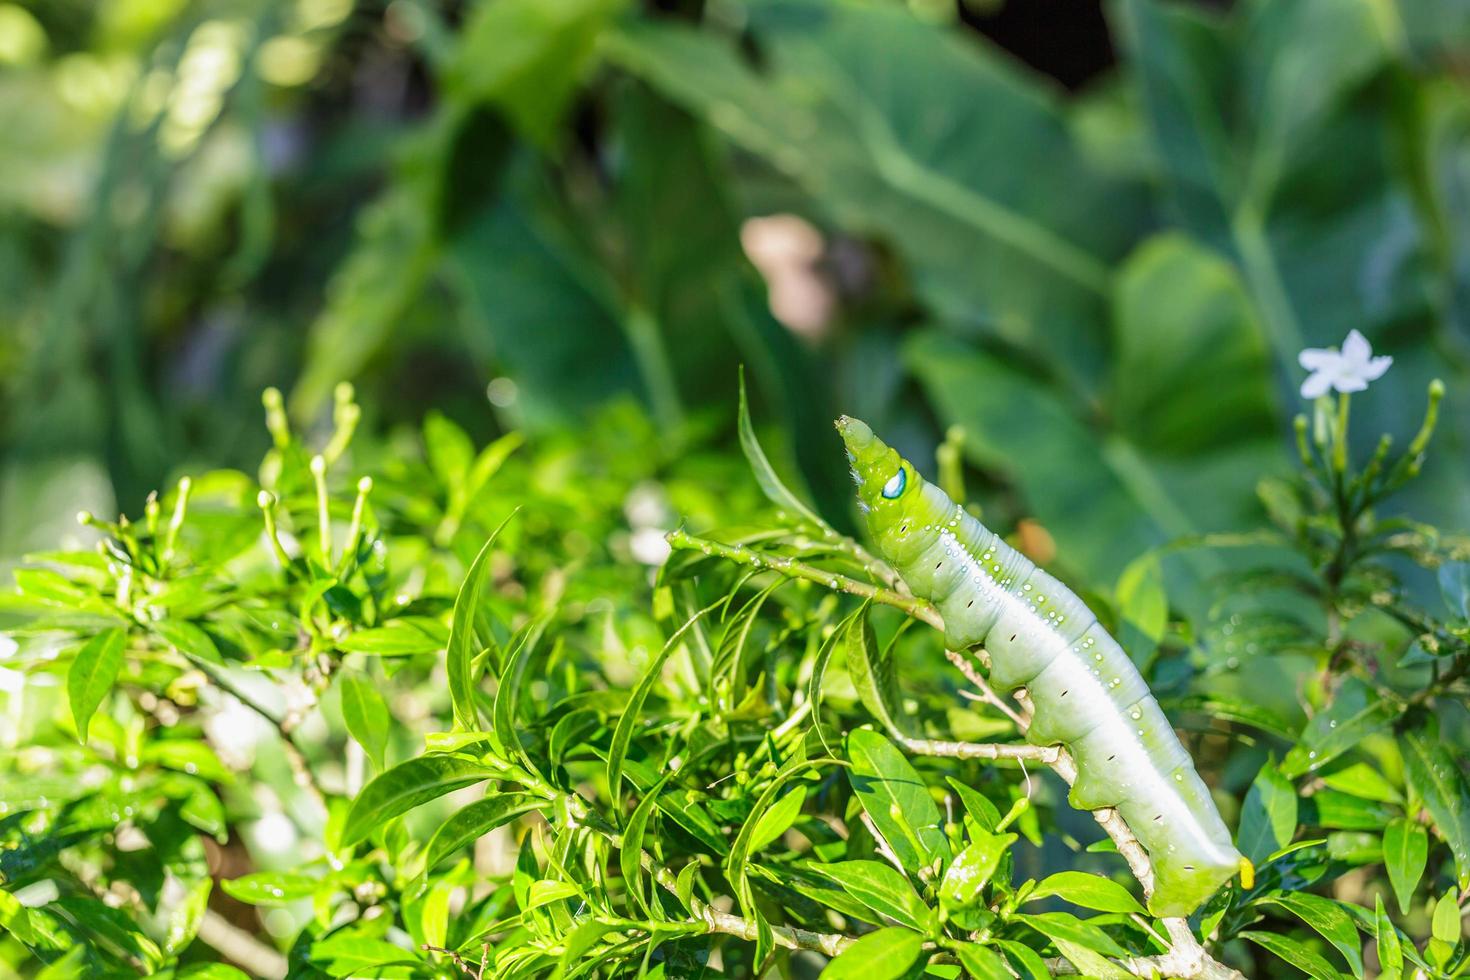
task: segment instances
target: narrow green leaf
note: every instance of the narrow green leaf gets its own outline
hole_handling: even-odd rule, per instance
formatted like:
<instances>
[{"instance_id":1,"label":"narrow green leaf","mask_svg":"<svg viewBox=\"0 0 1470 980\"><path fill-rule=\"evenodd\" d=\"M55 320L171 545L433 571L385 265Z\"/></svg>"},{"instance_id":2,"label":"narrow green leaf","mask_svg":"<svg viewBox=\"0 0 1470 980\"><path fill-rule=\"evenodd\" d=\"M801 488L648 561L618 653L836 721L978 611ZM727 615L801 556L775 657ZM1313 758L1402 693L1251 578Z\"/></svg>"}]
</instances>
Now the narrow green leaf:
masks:
<instances>
[{"instance_id":1,"label":"narrow green leaf","mask_svg":"<svg viewBox=\"0 0 1470 980\"><path fill-rule=\"evenodd\" d=\"M477 678L474 670L478 613L490 571L489 559L496 539L514 516L515 511L495 529L486 541L468 571L456 598L446 650L446 668L456 727L462 730L480 730L480 720L475 691Z\"/></svg>"},{"instance_id":2,"label":"narrow green leaf","mask_svg":"<svg viewBox=\"0 0 1470 980\"><path fill-rule=\"evenodd\" d=\"M1431 933L1434 938L1451 945L1457 944L1461 936L1461 915L1455 891L1451 889L1441 896L1434 908L1431 926Z\"/></svg>"},{"instance_id":3,"label":"narrow green leaf","mask_svg":"<svg viewBox=\"0 0 1470 980\"><path fill-rule=\"evenodd\" d=\"M1399 739L1407 781L1431 815L1435 829L1449 845L1455 861L1458 885L1462 888L1470 887L1470 798L1457 762L1432 733L1407 733Z\"/></svg>"},{"instance_id":4,"label":"narrow green leaf","mask_svg":"<svg viewBox=\"0 0 1470 980\"><path fill-rule=\"evenodd\" d=\"M794 518L808 522L820 528L830 529L824 521L780 480L759 443L750 417L744 377L743 365L740 370L738 427L740 444L760 488L770 501Z\"/></svg>"},{"instance_id":5,"label":"narrow green leaf","mask_svg":"<svg viewBox=\"0 0 1470 980\"><path fill-rule=\"evenodd\" d=\"M1039 953L1026 944L1013 940L996 940L995 945L1004 951L1008 959L1017 971L1025 971L1019 974L1029 980L1052 980L1052 973Z\"/></svg>"},{"instance_id":6,"label":"narrow green leaf","mask_svg":"<svg viewBox=\"0 0 1470 980\"><path fill-rule=\"evenodd\" d=\"M887 738L873 730L857 729L848 736L848 754L852 764L849 779L866 812L905 868L912 873L950 855L949 846L941 828L941 816L925 784L909 762Z\"/></svg>"},{"instance_id":7,"label":"narrow green leaf","mask_svg":"<svg viewBox=\"0 0 1470 980\"><path fill-rule=\"evenodd\" d=\"M1269 855L1290 843L1297 826L1298 800L1294 787L1279 771L1271 759L1262 766L1243 802L1238 841L1241 852L1260 867Z\"/></svg>"},{"instance_id":8,"label":"narrow green leaf","mask_svg":"<svg viewBox=\"0 0 1470 980\"><path fill-rule=\"evenodd\" d=\"M1126 956L1126 952L1116 941L1099 927L1091 923L1064 912L1018 914L1013 917L1055 941L1060 940L1110 956Z\"/></svg>"},{"instance_id":9,"label":"narrow green leaf","mask_svg":"<svg viewBox=\"0 0 1470 980\"><path fill-rule=\"evenodd\" d=\"M829 963L820 976L828 980L894 980L905 975L917 960L923 949L923 936L907 929L891 927L878 930L860 938Z\"/></svg>"},{"instance_id":10,"label":"narrow green leaf","mask_svg":"<svg viewBox=\"0 0 1470 980\"><path fill-rule=\"evenodd\" d=\"M123 652L127 634L122 628L111 628L94 635L78 652L68 672L67 687L71 710L80 742L85 742L92 716L115 682L123 662Z\"/></svg>"},{"instance_id":11,"label":"narrow green leaf","mask_svg":"<svg viewBox=\"0 0 1470 980\"><path fill-rule=\"evenodd\" d=\"M1135 980L1133 975L1088 946L1065 937L1053 937L1052 941L1064 958L1068 960L1082 976L1102 980Z\"/></svg>"},{"instance_id":12,"label":"narrow green leaf","mask_svg":"<svg viewBox=\"0 0 1470 980\"><path fill-rule=\"evenodd\" d=\"M1342 976L1327 960L1298 941L1287 936L1271 933L1249 930L1240 932L1239 936L1258 945L1317 980L1341 980Z\"/></svg>"},{"instance_id":13,"label":"narrow green leaf","mask_svg":"<svg viewBox=\"0 0 1470 980\"><path fill-rule=\"evenodd\" d=\"M529 770L534 771L535 767L520 742L519 699L526 669L539 644L542 634L550 618L550 613L533 618L519 631L513 641L509 660L501 674L492 709L494 739L504 755L516 757Z\"/></svg>"},{"instance_id":14,"label":"narrow green leaf","mask_svg":"<svg viewBox=\"0 0 1470 980\"><path fill-rule=\"evenodd\" d=\"M1074 871L1063 871L1045 878L1027 895L1027 902L1055 896L1082 907L1105 912L1143 914L1144 910L1140 903L1121 885L1115 881L1093 874Z\"/></svg>"},{"instance_id":15,"label":"narrow green leaf","mask_svg":"<svg viewBox=\"0 0 1470 980\"><path fill-rule=\"evenodd\" d=\"M634 729L639 721L643 705L662 671L663 665L682 637L694 624L720 604L721 599L696 612L671 635L659 652L650 662L631 693L612 736L607 761L607 779L613 812L621 812L622 776L623 762L630 746Z\"/></svg>"},{"instance_id":16,"label":"narrow green leaf","mask_svg":"<svg viewBox=\"0 0 1470 980\"><path fill-rule=\"evenodd\" d=\"M849 676L864 706L894 738L902 739L908 734L900 723L902 713L898 703L892 659L880 653L875 636L867 617L865 606L864 614L853 618L844 633L844 645Z\"/></svg>"},{"instance_id":17,"label":"narrow green leaf","mask_svg":"<svg viewBox=\"0 0 1470 980\"><path fill-rule=\"evenodd\" d=\"M1379 980L1401 980L1404 961L1403 951L1397 932L1386 911L1381 894L1376 899L1375 924L1375 940L1381 972Z\"/></svg>"},{"instance_id":18,"label":"narrow green leaf","mask_svg":"<svg viewBox=\"0 0 1470 980\"><path fill-rule=\"evenodd\" d=\"M357 630L335 642L341 651L386 657L407 656L433 653L446 648L449 634L439 621L428 617L408 616L392 620L382 627Z\"/></svg>"},{"instance_id":19,"label":"narrow green leaf","mask_svg":"<svg viewBox=\"0 0 1470 980\"><path fill-rule=\"evenodd\" d=\"M484 780L493 774L483 764L453 756L431 755L410 759L378 775L364 787L353 802L344 822L340 840L343 846L350 846L364 840L375 830L392 819L422 804L448 793Z\"/></svg>"},{"instance_id":20,"label":"narrow green leaf","mask_svg":"<svg viewBox=\"0 0 1470 980\"><path fill-rule=\"evenodd\" d=\"M665 776L647 792L628 820L624 830L620 852L620 866L624 877L625 889L649 917L654 918L654 905L650 903L645 891L642 857L643 838L658 797L663 790L669 777Z\"/></svg>"},{"instance_id":21,"label":"narrow green leaf","mask_svg":"<svg viewBox=\"0 0 1470 980\"><path fill-rule=\"evenodd\" d=\"M525 813L549 806L546 800L521 793L496 793L464 807L439 826L427 846L426 868L432 869L448 856L471 844L485 834Z\"/></svg>"},{"instance_id":22,"label":"narrow green leaf","mask_svg":"<svg viewBox=\"0 0 1470 980\"><path fill-rule=\"evenodd\" d=\"M811 864L808 868L837 883L849 894L871 909L902 925L923 931L930 916L930 910L907 879L892 867L877 861L857 860L830 864Z\"/></svg>"},{"instance_id":23,"label":"narrow green leaf","mask_svg":"<svg viewBox=\"0 0 1470 980\"><path fill-rule=\"evenodd\" d=\"M259 872L221 881L221 886L225 893L238 900L253 905L286 904L310 896L320 884L319 880L303 874L284 872Z\"/></svg>"},{"instance_id":24,"label":"narrow green leaf","mask_svg":"<svg viewBox=\"0 0 1470 980\"><path fill-rule=\"evenodd\" d=\"M1426 829L1417 822L1404 818L1395 818L1385 829L1383 837L1384 858L1388 874L1401 914L1408 914L1411 905L1413 894L1426 867L1428 854L1428 838Z\"/></svg>"},{"instance_id":25,"label":"narrow green leaf","mask_svg":"<svg viewBox=\"0 0 1470 980\"><path fill-rule=\"evenodd\" d=\"M1326 939L1343 954L1355 976L1361 978L1363 974L1362 944L1355 924L1349 913L1333 900L1306 892L1273 892L1261 900L1285 908Z\"/></svg>"},{"instance_id":26,"label":"narrow green leaf","mask_svg":"<svg viewBox=\"0 0 1470 980\"><path fill-rule=\"evenodd\" d=\"M1280 767L1282 775L1290 779L1318 769L1360 743L1366 737L1386 728L1402 711L1398 705L1384 699L1361 682L1351 679L1342 686L1330 707L1316 715L1301 734L1296 743L1282 760Z\"/></svg>"},{"instance_id":27,"label":"narrow green leaf","mask_svg":"<svg viewBox=\"0 0 1470 980\"><path fill-rule=\"evenodd\" d=\"M1120 576L1115 590L1120 614L1119 642L1132 660L1142 669L1150 663L1163 637L1168 622L1168 599L1158 555L1149 552L1132 561Z\"/></svg>"},{"instance_id":28,"label":"narrow green leaf","mask_svg":"<svg viewBox=\"0 0 1470 980\"><path fill-rule=\"evenodd\" d=\"M955 952L966 973L975 980L1012 980L1013 975L1007 966L1004 957L998 953L977 943L965 943L954 948Z\"/></svg>"},{"instance_id":29,"label":"narrow green leaf","mask_svg":"<svg viewBox=\"0 0 1470 980\"><path fill-rule=\"evenodd\" d=\"M797 785L761 815L752 833L750 845L751 852L757 852L779 838L789 829L799 816L806 797L806 788L802 785Z\"/></svg>"},{"instance_id":30,"label":"narrow green leaf","mask_svg":"<svg viewBox=\"0 0 1470 980\"><path fill-rule=\"evenodd\" d=\"M971 787L952 777L947 777L946 780L959 796L969 816L986 832L995 832L1002 815L992 802L985 796Z\"/></svg>"},{"instance_id":31,"label":"narrow green leaf","mask_svg":"<svg viewBox=\"0 0 1470 980\"><path fill-rule=\"evenodd\" d=\"M385 756L392 719L387 705L377 687L371 680L356 672L344 671L339 674L339 687L343 717L349 733L364 749L377 771L385 769Z\"/></svg>"}]
</instances>

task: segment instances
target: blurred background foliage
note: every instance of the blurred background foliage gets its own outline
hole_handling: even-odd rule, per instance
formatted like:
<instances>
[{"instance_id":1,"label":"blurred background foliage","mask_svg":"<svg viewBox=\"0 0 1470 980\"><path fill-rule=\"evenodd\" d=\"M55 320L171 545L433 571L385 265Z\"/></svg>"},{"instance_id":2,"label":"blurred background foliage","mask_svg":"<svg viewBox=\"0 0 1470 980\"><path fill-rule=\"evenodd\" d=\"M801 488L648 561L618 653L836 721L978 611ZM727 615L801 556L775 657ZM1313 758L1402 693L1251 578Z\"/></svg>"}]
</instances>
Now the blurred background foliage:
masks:
<instances>
[{"instance_id":1,"label":"blurred background foliage","mask_svg":"<svg viewBox=\"0 0 1470 980\"><path fill-rule=\"evenodd\" d=\"M1029 514L1054 536L1063 566L1086 581L1110 583L1134 555L1178 536L1242 526L1255 512L1256 479L1282 466L1302 347L1334 344L1355 327L1396 365L1358 404L1392 432L1412 429L1430 376L1464 390L1470 293L1470 101L1465 84L1470 12L1447 0L1311 0L1219 6L1124 0L1097 9L1052 3L635 2L602 0L188 2L184 0L42 1L0 5L0 109L7 133L0 170L0 323L0 555L54 543L76 509L131 507L180 468L249 462L262 448L253 403L263 385L284 387L297 424L321 428L338 379L355 381L374 433L442 411L478 437L579 427L618 395L640 400L673 444L712 424L732 438L735 364L745 362L779 457L794 461L824 515L850 528L845 482L827 423L838 410L865 416L915 459L928 459L949 424L962 424L979 498L1000 525ZM1409 501L1429 521L1465 526L1464 453L1470 405L1451 397L1441 432L1445 452Z\"/></svg>"}]
</instances>

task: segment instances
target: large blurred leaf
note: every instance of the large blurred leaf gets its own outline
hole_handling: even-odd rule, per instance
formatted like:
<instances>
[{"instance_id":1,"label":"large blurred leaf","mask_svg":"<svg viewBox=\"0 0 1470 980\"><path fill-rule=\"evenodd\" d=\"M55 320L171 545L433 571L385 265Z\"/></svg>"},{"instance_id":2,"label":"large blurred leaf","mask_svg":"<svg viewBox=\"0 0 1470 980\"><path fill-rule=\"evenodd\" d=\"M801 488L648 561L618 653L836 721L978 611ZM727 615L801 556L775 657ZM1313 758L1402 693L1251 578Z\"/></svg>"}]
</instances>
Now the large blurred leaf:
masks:
<instances>
[{"instance_id":1,"label":"large blurred leaf","mask_svg":"<svg viewBox=\"0 0 1470 980\"><path fill-rule=\"evenodd\" d=\"M711 35L665 24L628 24L609 39L609 56L703 116L739 145L760 155L804 187L833 219L850 230L891 239L904 255L920 292L949 322L973 332L993 333L1056 361L1073 378L1095 378L1104 340L1101 324L1112 264L1135 228L1134 197L1086 168L1050 93L988 48L916 18L895 6L784 1L752 5L752 27L761 52L761 71L744 62L731 45Z\"/></svg>"},{"instance_id":2,"label":"large blurred leaf","mask_svg":"<svg viewBox=\"0 0 1470 980\"><path fill-rule=\"evenodd\" d=\"M1168 235L1145 242L1128 260L1118 277L1114 313L1119 359L1109 411L1099 413L1075 391L1022 371L999 357L930 332L919 336L907 349L907 359L945 420L966 426L966 448L977 464L1006 471L1018 484L1031 511L1055 536L1063 559L1097 581L1111 581L1137 555L1174 537L1244 525L1253 510L1254 476L1276 465L1280 456L1273 434L1263 350L1252 309L1227 263L1182 237Z\"/></svg>"},{"instance_id":3,"label":"large blurred leaf","mask_svg":"<svg viewBox=\"0 0 1470 980\"><path fill-rule=\"evenodd\" d=\"M499 106L523 133L547 145L558 131L562 115L581 78L593 65L597 39L609 19L626 4L626 0L496 0L478 3L466 24L444 80L451 98L469 101L485 100Z\"/></svg>"}]
</instances>

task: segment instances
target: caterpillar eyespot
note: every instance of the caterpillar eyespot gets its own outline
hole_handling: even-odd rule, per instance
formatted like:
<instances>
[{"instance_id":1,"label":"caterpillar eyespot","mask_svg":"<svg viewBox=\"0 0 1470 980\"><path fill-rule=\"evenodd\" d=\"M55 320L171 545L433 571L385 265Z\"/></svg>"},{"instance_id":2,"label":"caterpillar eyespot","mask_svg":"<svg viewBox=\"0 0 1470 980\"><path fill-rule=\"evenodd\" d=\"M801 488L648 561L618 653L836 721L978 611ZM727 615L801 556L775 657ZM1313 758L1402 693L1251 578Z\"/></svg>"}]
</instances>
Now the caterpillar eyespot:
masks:
<instances>
[{"instance_id":1,"label":"caterpillar eyespot","mask_svg":"<svg viewBox=\"0 0 1470 980\"><path fill-rule=\"evenodd\" d=\"M891 500L896 499L902 495L907 485L907 477L905 468L901 466L895 474L884 484L881 493L884 498Z\"/></svg>"},{"instance_id":2,"label":"caterpillar eyespot","mask_svg":"<svg viewBox=\"0 0 1470 980\"><path fill-rule=\"evenodd\" d=\"M1187 916L1238 872L1246 888L1253 870L1238 851L1193 763L1132 661L1074 593L999 538L916 472L861 421L845 418L837 423L847 448L868 530L881 556L893 565L916 596L934 603L944 619L946 648L959 651L989 643L992 685L1004 691L1025 691L1033 712L1027 739L1038 745L1067 745L1079 771L1069 799L1078 808L1118 811L1150 855L1156 879L1148 908L1157 916Z\"/></svg>"}]
</instances>

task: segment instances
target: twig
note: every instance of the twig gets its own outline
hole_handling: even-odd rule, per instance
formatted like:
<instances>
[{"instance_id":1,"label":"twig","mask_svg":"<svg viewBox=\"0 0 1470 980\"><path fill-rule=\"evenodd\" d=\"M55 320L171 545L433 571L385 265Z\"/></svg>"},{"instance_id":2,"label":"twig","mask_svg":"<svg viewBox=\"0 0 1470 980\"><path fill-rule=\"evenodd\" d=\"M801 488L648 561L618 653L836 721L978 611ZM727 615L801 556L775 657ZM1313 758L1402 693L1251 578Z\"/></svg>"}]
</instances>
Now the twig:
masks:
<instances>
[{"instance_id":1,"label":"twig","mask_svg":"<svg viewBox=\"0 0 1470 980\"><path fill-rule=\"evenodd\" d=\"M1046 765L1055 766L1062 749L1058 746L1042 746L1027 744L971 743L902 737L900 741L906 749L917 755L961 759L985 759L990 760L1013 759L1039 762Z\"/></svg>"},{"instance_id":2,"label":"twig","mask_svg":"<svg viewBox=\"0 0 1470 980\"><path fill-rule=\"evenodd\" d=\"M993 706L1012 719L1022 733L1029 727L1029 712L1024 716L1004 701L990 686L987 681L961 653L946 649L945 654L946 658L961 671L968 680L977 687L980 693L977 699ZM969 692L960 692L967 695Z\"/></svg>"},{"instance_id":3,"label":"twig","mask_svg":"<svg viewBox=\"0 0 1470 980\"><path fill-rule=\"evenodd\" d=\"M273 947L267 945L249 933L231 923L213 909L205 911L198 930L198 938L252 975L270 980L280 980L288 975L288 963L286 957Z\"/></svg>"},{"instance_id":4,"label":"twig","mask_svg":"<svg viewBox=\"0 0 1470 980\"><path fill-rule=\"evenodd\" d=\"M821 952L830 957L835 957L854 942L853 938L836 934L818 933L798 928L772 925L770 929L775 944L790 949L803 949ZM729 913L722 912L692 896L689 903L691 912L707 926L710 931L738 937L750 941L755 941L759 935L757 923ZM656 864L645 851L641 856L642 864L666 890L677 895L677 878L671 871Z\"/></svg>"},{"instance_id":5,"label":"twig","mask_svg":"<svg viewBox=\"0 0 1470 980\"><path fill-rule=\"evenodd\" d=\"M280 718L257 702L206 661L179 651L219 689L232 696L272 725L278 733L285 755L292 770L294 783L310 795L325 813L327 809L326 797L316 780L304 753L295 739L295 724L290 723L290 718Z\"/></svg>"},{"instance_id":6,"label":"twig","mask_svg":"<svg viewBox=\"0 0 1470 980\"><path fill-rule=\"evenodd\" d=\"M746 547L726 544L690 535L682 530L674 530L666 536L670 547L681 550L696 550L757 569L768 569L791 578L805 580L899 609L916 619L942 629L942 620L937 610L926 601L812 566L788 557L763 553Z\"/></svg>"}]
</instances>

